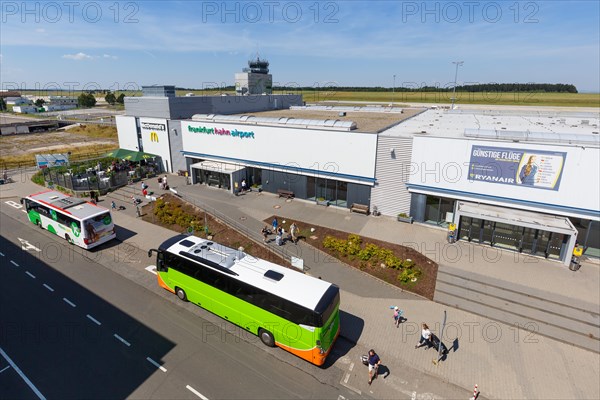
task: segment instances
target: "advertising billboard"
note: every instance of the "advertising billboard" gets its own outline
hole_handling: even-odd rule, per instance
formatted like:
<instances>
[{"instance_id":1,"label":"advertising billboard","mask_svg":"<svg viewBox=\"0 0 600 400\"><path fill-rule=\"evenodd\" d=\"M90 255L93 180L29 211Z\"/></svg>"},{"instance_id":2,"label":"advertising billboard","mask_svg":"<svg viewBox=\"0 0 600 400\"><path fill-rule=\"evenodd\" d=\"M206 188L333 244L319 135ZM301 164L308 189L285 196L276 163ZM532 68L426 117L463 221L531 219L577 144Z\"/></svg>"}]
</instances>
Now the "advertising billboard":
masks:
<instances>
[{"instance_id":1,"label":"advertising billboard","mask_svg":"<svg viewBox=\"0 0 600 400\"><path fill-rule=\"evenodd\" d=\"M525 149L521 150L510 148L472 145L469 167L469 180L511 185L521 185L527 187L558 191L567 153Z\"/></svg>"}]
</instances>

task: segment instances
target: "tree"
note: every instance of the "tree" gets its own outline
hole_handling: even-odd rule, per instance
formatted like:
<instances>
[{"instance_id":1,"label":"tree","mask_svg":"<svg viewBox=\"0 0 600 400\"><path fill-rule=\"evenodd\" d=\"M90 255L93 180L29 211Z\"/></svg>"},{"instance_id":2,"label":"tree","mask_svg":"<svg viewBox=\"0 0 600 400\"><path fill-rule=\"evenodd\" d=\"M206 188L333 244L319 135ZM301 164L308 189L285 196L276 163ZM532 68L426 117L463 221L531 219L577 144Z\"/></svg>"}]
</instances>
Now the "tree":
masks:
<instances>
[{"instance_id":1,"label":"tree","mask_svg":"<svg viewBox=\"0 0 600 400\"><path fill-rule=\"evenodd\" d=\"M114 105L117 100L115 95L111 92L110 92L105 96L105 100L108 104L113 105Z\"/></svg>"},{"instance_id":2,"label":"tree","mask_svg":"<svg viewBox=\"0 0 600 400\"><path fill-rule=\"evenodd\" d=\"M124 93L122 93L117 97L116 102L120 104L124 104L124 100L125 96Z\"/></svg>"},{"instance_id":3,"label":"tree","mask_svg":"<svg viewBox=\"0 0 600 400\"><path fill-rule=\"evenodd\" d=\"M7 105L4 99L5 98L0 98L0 111L6 111L7 109Z\"/></svg>"},{"instance_id":4,"label":"tree","mask_svg":"<svg viewBox=\"0 0 600 400\"><path fill-rule=\"evenodd\" d=\"M45 100L40 98L39 98L34 102L35 106L39 108L40 107L41 107L45 104Z\"/></svg>"},{"instance_id":5,"label":"tree","mask_svg":"<svg viewBox=\"0 0 600 400\"><path fill-rule=\"evenodd\" d=\"M92 107L96 104L96 100L94 95L91 93L82 93L78 98L78 105L81 107Z\"/></svg>"}]
</instances>

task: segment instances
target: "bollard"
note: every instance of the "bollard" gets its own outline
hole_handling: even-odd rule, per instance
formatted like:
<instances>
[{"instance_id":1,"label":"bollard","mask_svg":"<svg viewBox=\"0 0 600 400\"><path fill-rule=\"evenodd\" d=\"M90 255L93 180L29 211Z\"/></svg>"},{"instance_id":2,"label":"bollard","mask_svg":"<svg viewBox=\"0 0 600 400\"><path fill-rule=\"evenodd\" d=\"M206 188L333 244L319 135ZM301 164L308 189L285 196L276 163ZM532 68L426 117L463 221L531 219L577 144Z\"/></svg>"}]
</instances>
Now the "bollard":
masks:
<instances>
[{"instance_id":1,"label":"bollard","mask_svg":"<svg viewBox=\"0 0 600 400\"><path fill-rule=\"evenodd\" d=\"M476 384L475 384L473 393L473 397L470 398L470 400L476 400L478 397L479 393L478 389L478 385Z\"/></svg>"}]
</instances>

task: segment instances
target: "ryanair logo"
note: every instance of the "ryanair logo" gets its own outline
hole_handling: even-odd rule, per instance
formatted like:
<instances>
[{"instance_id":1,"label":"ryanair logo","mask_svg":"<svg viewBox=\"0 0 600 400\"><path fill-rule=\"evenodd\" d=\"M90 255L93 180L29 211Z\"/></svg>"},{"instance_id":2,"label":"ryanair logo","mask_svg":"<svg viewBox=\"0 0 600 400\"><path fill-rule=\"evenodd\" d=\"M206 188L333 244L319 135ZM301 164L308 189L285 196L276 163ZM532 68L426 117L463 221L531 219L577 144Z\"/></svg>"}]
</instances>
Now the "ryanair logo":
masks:
<instances>
[{"instance_id":1,"label":"ryanair logo","mask_svg":"<svg viewBox=\"0 0 600 400\"><path fill-rule=\"evenodd\" d=\"M159 140L158 137L158 133L153 131L150 134L150 141L153 142L157 142L158 144Z\"/></svg>"}]
</instances>

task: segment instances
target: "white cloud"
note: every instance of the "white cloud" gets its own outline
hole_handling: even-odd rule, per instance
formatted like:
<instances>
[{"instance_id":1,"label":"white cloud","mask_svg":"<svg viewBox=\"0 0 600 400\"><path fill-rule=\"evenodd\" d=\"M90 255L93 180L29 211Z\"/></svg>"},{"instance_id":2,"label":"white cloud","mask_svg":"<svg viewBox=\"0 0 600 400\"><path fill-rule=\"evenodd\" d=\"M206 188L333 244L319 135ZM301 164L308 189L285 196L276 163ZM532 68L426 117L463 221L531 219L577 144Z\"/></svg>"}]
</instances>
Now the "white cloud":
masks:
<instances>
[{"instance_id":1,"label":"white cloud","mask_svg":"<svg viewBox=\"0 0 600 400\"><path fill-rule=\"evenodd\" d=\"M84 53L80 52L79 53L73 54L67 54L62 56L63 58L75 60L79 61L84 60L88 60L93 58L93 57Z\"/></svg>"},{"instance_id":2,"label":"white cloud","mask_svg":"<svg viewBox=\"0 0 600 400\"><path fill-rule=\"evenodd\" d=\"M116 56L111 55L107 54L103 54L103 58L107 59L111 59L115 60L119 58Z\"/></svg>"}]
</instances>

